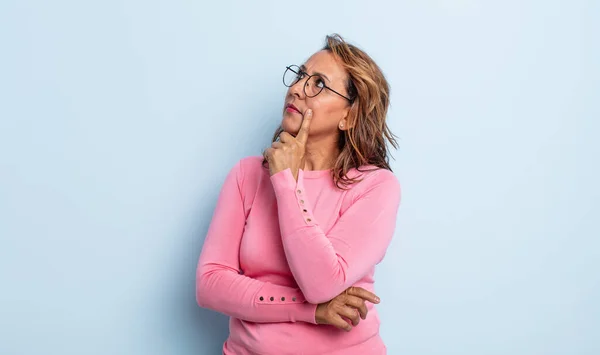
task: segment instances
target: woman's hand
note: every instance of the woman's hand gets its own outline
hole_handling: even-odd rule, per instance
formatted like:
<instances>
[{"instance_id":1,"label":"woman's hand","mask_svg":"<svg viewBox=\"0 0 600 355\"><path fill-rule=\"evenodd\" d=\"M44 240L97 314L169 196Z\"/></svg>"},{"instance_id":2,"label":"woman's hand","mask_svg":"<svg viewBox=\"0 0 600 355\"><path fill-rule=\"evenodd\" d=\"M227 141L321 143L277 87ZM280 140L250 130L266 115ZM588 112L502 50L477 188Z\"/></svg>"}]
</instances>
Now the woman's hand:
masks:
<instances>
[{"instance_id":1,"label":"woman's hand","mask_svg":"<svg viewBox=\"0 0 600 355\"><path fill-rule=\"evenodd\" d=\"M349 331L360 322L360 318L366 319L367 313L366 301L376 304L380 301L376 295L360 287L351 287L328 302L317 305L315 317L317 324L328 324L344 330ZM342 317L349 319L353 323L351 325Z\"/></svg>"},{"instance_id":2,"label":"woman's hand","mask_svg":"<svg viewBox=\"0 0 600 355\"><path fill-rule=\"evenodd\" d=\"M273 175L288 168L290 168L295 179L297 180L299 169L304 167L305 151L305 146L308 138L310 125L312 118L312 110L308 109L305 113L300 130L295 137L286 132L282 132L279 137L279 141L273 142L271 147L266 150L266 157L269 164L270 174Z\"/></svg>"}]
</instances>

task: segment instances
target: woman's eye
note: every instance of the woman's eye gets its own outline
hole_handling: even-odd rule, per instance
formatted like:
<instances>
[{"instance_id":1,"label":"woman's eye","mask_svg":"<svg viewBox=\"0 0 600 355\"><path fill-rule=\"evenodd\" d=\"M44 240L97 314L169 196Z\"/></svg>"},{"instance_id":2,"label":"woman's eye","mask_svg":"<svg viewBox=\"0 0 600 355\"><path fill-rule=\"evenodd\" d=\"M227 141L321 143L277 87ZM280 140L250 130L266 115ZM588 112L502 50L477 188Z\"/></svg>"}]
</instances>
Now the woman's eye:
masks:
<instances>
[{"instance_id":1,"label":"woman's eye","mask_svg":"<svg viewBox=\"0 0 600 355\"><path fill-rule=\"evenodd\" d=\"M321 88L323 88L325 85L324 80L320 78L316 78L315 82L316 86L317 86Z\"/></svg>"}]
</instances>

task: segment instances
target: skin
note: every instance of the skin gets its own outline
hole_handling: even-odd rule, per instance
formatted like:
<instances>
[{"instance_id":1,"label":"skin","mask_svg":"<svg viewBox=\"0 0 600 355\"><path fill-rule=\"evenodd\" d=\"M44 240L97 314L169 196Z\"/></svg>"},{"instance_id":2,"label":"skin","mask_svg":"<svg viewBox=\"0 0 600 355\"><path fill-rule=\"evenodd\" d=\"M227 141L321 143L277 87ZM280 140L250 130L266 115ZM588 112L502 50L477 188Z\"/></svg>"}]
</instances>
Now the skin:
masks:
<instances>
[{"instance_id":1,"label":"skin","mask_svg":"<svg viewBox=\"0 0 600 355\"><path fill-rule=\"evenodd\" d=\"M346 119L350 109L350 105L348 101L329 90L325 89L317 96L310 98L305 96L303 89L306 79L304 79L287 89L281 124L285 132L279 137L293 145L295 137L297 142L302 144L302 150L292 157L284 158L278 155L274 158L272 174L290 167L297 177L297 169L310 170L326 170L332 168L339 151L337 145L340 130L348 130L348 125ZM320 73L326 75L325 84L340 93L347 96L345 85L349 76L339 61L329 51L319 51L309 58L304 64L308 74ZM286 111L287 104L292 104L299 109L301 113ZM276 143L274 149L284 148ZM300 132L304 124L306 132Z\"/></svg>"},{"instance_id":2,"label":"skin","mask_svg":"<svg viewBox=\"0 0 600 355\"><path fill-rule=\"evenodd\" d=\"M366 305L366 301L376 304L380 302L379 298L374 294L360 287L350 287L343 293L328 302L318 305L316 310L315 317L318 324L328 324L347 331L351 331L353 327L358 325L361 319L366 319L368 311Z\"/></svg>"},{"instance_id":3,"label":"skin","mask_svg":"<svg viewBox=\"0 0 600 355\"><path fill-rule=\"evenodd\" d=\"M266 152L266 156L269 163L270 175L289 169L297 180L299 168L306 171L331 169L339 153L337 145L340 130L348 130L347 118L351 103L326 88L315 97L310 98L305 95L303 89L307 79L305 78L288 89L285 100L282 123L284 131ZM379 303L379 298L374 294L359 287L351 287L330 301L317 306L315 317L318 324L328 324L344 330L349 331L367 316L366 302ZM307 74L322 73L325 77L325 85L344 95L348 96L345 86L349 75L336 58L329 51L320 51L311 56L305 64ZM300 112L289 112L286 108L288 104L293 104Z\"/></svg>"}]
</instances>

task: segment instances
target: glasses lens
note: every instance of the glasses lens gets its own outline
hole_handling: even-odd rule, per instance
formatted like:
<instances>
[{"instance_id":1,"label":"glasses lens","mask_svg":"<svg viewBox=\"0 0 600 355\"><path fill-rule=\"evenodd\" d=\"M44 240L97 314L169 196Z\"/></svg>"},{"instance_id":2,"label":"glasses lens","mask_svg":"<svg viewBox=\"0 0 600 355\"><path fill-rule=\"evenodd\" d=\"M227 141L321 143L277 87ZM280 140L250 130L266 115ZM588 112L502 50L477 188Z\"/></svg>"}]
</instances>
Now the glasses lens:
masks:
<instances>
[{"instance_id":1,"label":"glasses lens","mask_svg":"<svg viewBox=\"0 0 600 355\"><path fill-rule=\"evenodd\" d=\"M296 66L289 66L286 70L284 74L283 81L286 86L290 87L292 86L300 80L300 69Z\"/></svg>"},{"instance_id":2,"label":"glasses lens","mask_svg":"<svg viewBox=\"0 0 600 355\"><path fill-rule=\"evenodd\" d=\"M322 91L324 87L324 82L323 80L320 76L316 75L314 76L313 76L306 82L305 87L305 92L308 97L312 97L316 96Z\"/></svg>"}]
</instances>

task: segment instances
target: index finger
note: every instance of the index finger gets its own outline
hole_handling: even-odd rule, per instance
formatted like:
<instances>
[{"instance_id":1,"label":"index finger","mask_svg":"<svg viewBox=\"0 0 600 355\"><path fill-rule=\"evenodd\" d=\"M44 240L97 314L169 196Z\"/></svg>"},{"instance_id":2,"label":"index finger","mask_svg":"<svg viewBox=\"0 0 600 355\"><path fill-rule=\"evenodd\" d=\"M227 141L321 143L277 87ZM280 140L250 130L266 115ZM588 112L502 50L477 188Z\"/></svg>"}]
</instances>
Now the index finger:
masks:
<instances>
[{"instance_id":1,"label":"index finger","mask_svg":"<svg viewBox=\"0 0 600 355\"><path fill-rule=\"evenodd\" d=\"M309 109L305 112L303 119L302 124L296 138L300 143L305 144L308 138L309 130L310 125L312 120L312 111L313 110Z\"/></svg>"},{"instance_id":2,"label":"index finger","mask_svg":"<svg viewBox=\"0 0 600 355\"><path fill-rule=\"evenodd\" d=\"M348 288L347 293L354 296L359 297L372 303L377 304L381 301L380 300L375 294L360 287L352 287Z\"/></svg>"}]
</instances>

